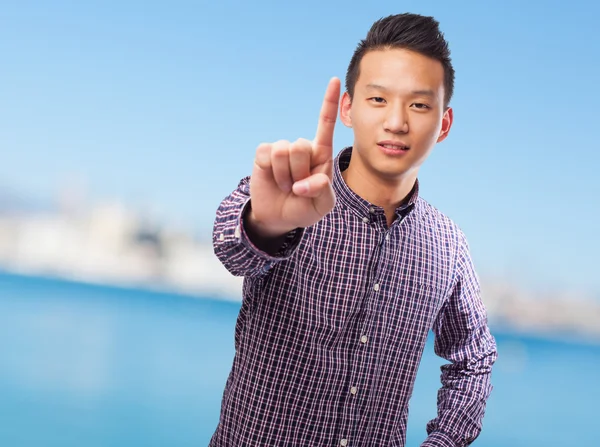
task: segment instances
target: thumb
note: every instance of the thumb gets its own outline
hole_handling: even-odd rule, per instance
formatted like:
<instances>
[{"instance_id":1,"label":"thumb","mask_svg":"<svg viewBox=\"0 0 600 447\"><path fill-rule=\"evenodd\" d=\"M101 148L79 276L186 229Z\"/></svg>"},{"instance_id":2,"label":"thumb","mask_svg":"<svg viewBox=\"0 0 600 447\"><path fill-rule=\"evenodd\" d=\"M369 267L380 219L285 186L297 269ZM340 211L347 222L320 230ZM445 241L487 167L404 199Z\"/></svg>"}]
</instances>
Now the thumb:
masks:
<instances>
[{"instance_id":1,"label":"thumb","mask_svg":"<svg viewBox=\"0 0 600 447\"><path fill-rule=\"evenodd\" d=\"M325 173L316 173L298 182L294 183L292 190L295 195L307 198L312 198L315 203L315 208L320 214L325 215L332 209L335 203L335 196L330 178Z\"/></svg>"},{"instance_id":2,"label":"thumb","mask_svg":"<svg viewBox=\"0 0 600 447\"><path fill-rule=\"evenodd\" d=\"M316 173L302 180L295 182L292 189L293 193L300 197L313 198L319 197L327 188L331 186L328 176L322 173Z\"/></svg>"}]
</instances>

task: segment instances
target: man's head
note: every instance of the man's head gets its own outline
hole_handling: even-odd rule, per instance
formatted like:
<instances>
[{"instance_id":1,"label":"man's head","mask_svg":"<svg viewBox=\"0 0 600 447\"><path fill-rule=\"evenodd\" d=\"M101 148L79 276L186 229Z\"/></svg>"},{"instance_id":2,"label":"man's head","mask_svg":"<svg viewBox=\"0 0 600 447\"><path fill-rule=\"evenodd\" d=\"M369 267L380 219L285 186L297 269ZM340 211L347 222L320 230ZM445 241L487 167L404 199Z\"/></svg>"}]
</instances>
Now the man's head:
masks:
<instances>
[{"instance_id":1,"label":"man's head","mask_svg":"<svg viewBox=\"0 0 600 447\"><path fill-rule=\"evenodd\" d=\"M366 38L358 46L350 63L346 80L346 91L342 97L340 111L341 121L355 132L352 159L349 169L364 178L381 179L395 183L399 181L411 183L417 175L419 168L436 144L446 138L453 121L453 110L448 106L453 91L454 73L450 60L448 46L438 28L438 23L432 18L409 14L402 14L381 19L373 25Z\"/></svg>"},{"instance_id":2,"label":"man's head","mask_svg":"<svg viewBox=\"0 0 600 447\"><path fill-rule=\"evenodd\" d=\"M353 55L347 70L345 82L345 87L351 99L353 98L355 85L360 73L360 64L364 55L370 51L390 49L402 49L409 50L439 61L444 69L444 107L448 107L453 94L455 73L452 64L448 44L439 28L439 23L432 17L428 17L406 13L385 17L375 22L368 33L366 38L360 41Z\"/></svg>"}]
</instances>

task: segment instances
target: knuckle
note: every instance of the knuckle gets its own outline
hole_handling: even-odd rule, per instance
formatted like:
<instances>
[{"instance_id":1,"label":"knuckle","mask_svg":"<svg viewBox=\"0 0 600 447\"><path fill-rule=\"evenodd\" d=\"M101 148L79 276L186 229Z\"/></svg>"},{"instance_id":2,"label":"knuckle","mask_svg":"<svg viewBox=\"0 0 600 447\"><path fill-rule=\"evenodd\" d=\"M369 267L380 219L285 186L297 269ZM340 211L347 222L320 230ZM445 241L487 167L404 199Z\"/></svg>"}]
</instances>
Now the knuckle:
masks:
<instances>
[{"instance_id":1,"label":"knuckle","mask_svg":"<svg viewBox=\"0 0 600 447\"><path fill-rule=\"evenodd\" d=\"M295 143L301 146L310 146L311 142L307 139L303 138L298 138Z\"/></svg>"},{"instance_id":2,"label":"knuckle","mask_svg":"<svg viewBox=\"0 0 600 447\"><path fill-rule=\"evenodd\" d=\"M265 168L270 164L271 156L271 144L261 143L257 148L255 154L255 163L259 166Z\"/></svg>"},{"instance_id":3,"label":"knuckle","mask_svg":"<svg viewBox=\"0 0 600 447\"><path fill-rule=\"evenodd\" d=\"M266 153L271 151L271 147L272 145L268 143L260 143L257 147L256 149L256 153Z\"/></svg>"},{"instance_id":4,"label":"knuckle","mask_svg":"<svg viewBox=\"0 0 600 447\"><path fill-rule=\"evenodd\" d=\"M298 156L302 156L308 153L309 148L305 143L300 141L296 141L295 143L291 145L290 150L291 155Z\"/></svg>"},{"instance_id":5,"label":"knuckle","mask_svg":"<svg viewBox=\"0 0 600 447\"><path fill-rule=\"evenodd\" d=\"M274 157L286 157L290 150L290 144L288 141L284 140L280 140L273 144L272 149L272 153Z\"/></svg>"},{"instance_id":6,"label":"knuckle","mask_svg":"<svg viewBox=\"0 0 600 447\"><path fill-rule=\"evenodd\" d=\"M327 124L334 124L336 121L336 117L331 115L327 113L322 113L320 117L321 121Z\"/></svg>"}]
</instances>

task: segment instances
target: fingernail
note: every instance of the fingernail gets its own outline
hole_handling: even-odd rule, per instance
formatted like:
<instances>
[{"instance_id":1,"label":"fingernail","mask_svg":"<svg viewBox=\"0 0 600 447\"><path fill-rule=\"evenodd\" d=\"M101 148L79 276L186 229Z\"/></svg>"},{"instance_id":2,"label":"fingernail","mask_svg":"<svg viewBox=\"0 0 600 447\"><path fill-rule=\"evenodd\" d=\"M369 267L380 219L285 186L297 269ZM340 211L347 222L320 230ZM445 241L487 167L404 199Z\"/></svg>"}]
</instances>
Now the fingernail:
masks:
<instances>
[{"instance_id":1,"label":"fingernail","mask_svg":"<svg viewBox=\"0 0 600 447\"><path fill-rule=\"evenodd\" d=\"M301 182L296 182L294 185L294 190L296 194L304 194L308 192L309 188L308 182L304 181L299 181Z\"/></svg>"}]
</instances>

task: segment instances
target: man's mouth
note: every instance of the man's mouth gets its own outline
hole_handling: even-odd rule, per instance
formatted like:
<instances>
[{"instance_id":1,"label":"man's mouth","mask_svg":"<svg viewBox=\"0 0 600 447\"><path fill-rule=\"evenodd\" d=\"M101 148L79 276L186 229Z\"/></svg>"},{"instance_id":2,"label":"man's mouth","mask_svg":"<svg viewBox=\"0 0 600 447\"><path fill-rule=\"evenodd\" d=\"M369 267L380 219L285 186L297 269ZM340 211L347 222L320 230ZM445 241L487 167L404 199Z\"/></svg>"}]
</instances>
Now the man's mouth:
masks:
<instances>
[{"instance_id":1,"label":"man's mouth","mask_svg":"<svg viewBox=\"0 0 600 447\"><path fill-rule=\"evenodd\" d=\"M402 143L389 143L385 142L387 143L378 143L378 145L386 149L399 151L401 150L405 151L409 150L409 146L406 145Z\"/></svg>"}]
</instances>

